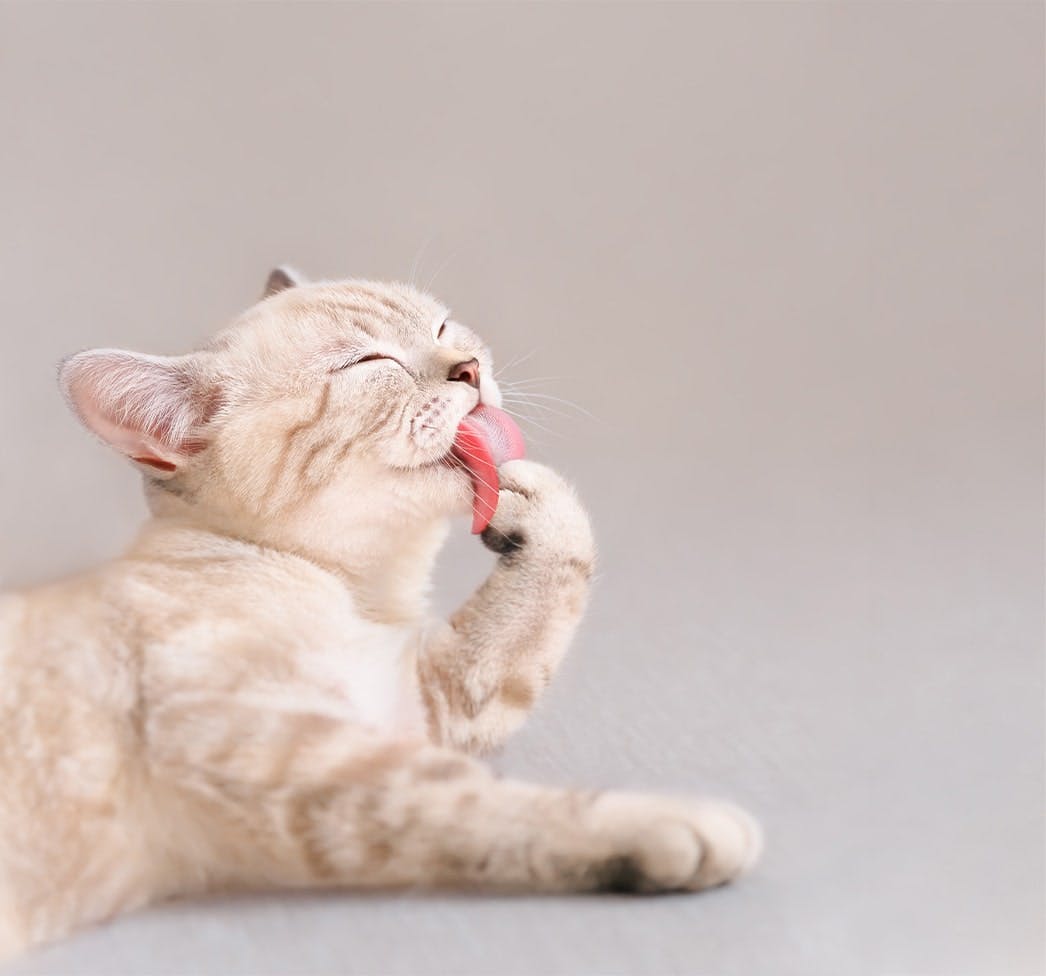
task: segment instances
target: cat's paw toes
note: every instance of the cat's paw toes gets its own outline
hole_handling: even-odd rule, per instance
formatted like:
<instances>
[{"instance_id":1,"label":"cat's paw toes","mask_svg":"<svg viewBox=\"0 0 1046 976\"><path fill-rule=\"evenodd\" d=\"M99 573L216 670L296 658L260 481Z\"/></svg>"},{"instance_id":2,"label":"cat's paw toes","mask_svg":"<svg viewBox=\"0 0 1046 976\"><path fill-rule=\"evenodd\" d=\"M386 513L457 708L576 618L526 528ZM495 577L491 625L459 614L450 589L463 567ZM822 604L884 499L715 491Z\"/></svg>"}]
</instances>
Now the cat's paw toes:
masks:
<instances>
[{"instance_id":1,"label":"cat's paw toes","mask_svg":"<svg viewBox=\"0 0 1046 976\"><path fill-rule=\"evenodd\" d=\"M688 890L698 890L727 883L749 871L757 862L763 847L762 831L757 821L743 809L728 803L710 801L696 804L691 809L688 822L696 837L701 848L701 856L697 868L685 886Z\"/></svg>"},{"instance_id":2,"label":"cat's paw toes","mask_svg":"<svg viewBox=\"0 0 1046 976\"><path fill-rule=\"evenodd\" d=\"M602 866L598 886L604 890L647 892L696 891L728 883L750 870L762 851L762 832L757 822L746 812L731 804L713 801L686 804L665 805L647 812L640 827L634 831L625 853L610 859Z\"/></svg>"}]
</instances>

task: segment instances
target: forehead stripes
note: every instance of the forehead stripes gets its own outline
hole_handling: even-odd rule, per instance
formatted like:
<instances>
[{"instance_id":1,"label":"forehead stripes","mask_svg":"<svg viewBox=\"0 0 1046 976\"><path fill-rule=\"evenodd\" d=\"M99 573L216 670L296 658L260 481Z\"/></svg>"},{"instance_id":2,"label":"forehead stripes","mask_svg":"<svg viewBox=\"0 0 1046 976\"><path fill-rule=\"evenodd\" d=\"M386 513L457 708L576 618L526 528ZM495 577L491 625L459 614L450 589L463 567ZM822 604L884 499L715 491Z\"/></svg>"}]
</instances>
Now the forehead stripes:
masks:
<instances>
[{"instance_id":1,"label":"forehead stripes","mask_svg":"<svg viewBox=\"0 0 1046 976\"><path fill-rule=\"evenodd\" d=\"M385 335L390 328L405 327L413 331L421 327L427 330L436 312L435 304L431 302L414 301L406 295L393 295L362 287L356 287L337 294L309 295L306 289L300 290L300 295L292 295L298 308L304 312L323 316L336 325L348 324L375 338Z\"/></svg>"}]
</instances>

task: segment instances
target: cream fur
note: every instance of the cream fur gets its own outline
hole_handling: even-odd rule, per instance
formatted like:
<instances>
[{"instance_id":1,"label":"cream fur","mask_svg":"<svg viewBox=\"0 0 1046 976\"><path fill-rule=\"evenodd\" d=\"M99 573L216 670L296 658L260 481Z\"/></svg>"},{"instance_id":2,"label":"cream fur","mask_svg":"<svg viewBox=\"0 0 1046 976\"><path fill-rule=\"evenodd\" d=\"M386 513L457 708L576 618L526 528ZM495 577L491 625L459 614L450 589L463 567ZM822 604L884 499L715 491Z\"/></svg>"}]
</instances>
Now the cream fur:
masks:
<instances>
[{"instance_id":1,"label":"cream fur","mask_svg":"<svg viewBox=\"0 0 1046 976\"><path fill-rule=\"evenodd\" d=\"M499 556L488 580L448 623L429 620L426 592L450 516L467 512L471 490L465 473L445 463L458 421L478 402L500 403L487 347L435 300L406 286L357 282L306 284L287 271L270 276L266 297L200 351L173 359L106 350L78 354L64 364L60 383L86 427L134 461L143 473L152 516L125 555L81 577L0 599L0 957L160 898L228 887L423 884L542 890L694 890L730 880L754 861L759 833L750 817L727 805L618 794L588 794L496 780L467 754L496 748L523 719L556 669L583 610L594 551L587 517L571 489L552 471L528 460L504 464L499 512L483 539ZM447 380L450 366L475 357L481 365L481 390ZM393 358L349 364L376 353Z\"/></svg>"}]
</instances>

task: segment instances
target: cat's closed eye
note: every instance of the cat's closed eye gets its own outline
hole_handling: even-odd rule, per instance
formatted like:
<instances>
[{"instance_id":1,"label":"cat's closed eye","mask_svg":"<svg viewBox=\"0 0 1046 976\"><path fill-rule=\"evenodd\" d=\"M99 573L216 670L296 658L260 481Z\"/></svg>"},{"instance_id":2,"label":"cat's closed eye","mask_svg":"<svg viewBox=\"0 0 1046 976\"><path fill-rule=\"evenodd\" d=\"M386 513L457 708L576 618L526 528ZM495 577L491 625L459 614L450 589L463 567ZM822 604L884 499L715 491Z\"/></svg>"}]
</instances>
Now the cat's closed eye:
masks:
<instances>
[{"instance_id":1,"label":"cat's closed eye","mask_svg":"<svg viewBox=\"0 0 1046 976\"><path fill-rule=\"evenodd\" d=\"M331 372L338 372L364 363L383 360L393 362L401 366L403 365L393 357L378 353L371 353L358 358L352 359L333 368Z\"/></svg>"}]
</instances>

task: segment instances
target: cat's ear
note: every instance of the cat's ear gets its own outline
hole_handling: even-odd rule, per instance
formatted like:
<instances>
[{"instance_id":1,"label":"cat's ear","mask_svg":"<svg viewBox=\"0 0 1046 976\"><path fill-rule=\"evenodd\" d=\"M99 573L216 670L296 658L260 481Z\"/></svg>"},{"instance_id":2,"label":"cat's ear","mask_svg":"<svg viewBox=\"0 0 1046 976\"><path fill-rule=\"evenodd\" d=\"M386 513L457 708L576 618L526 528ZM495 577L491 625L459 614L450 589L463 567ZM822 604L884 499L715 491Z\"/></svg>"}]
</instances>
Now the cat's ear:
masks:
<instances>
[{"instance_id":1,"label":"cat's ear","mask_svg":"<svg viewBox=\"0 0 1046 976\"><path fill-rule=\"evenodd\" d=\"M273 270L269 275L262 298L267 298L284 290L301 285L306 283L306 279L301 274L286 266L280 266Z\"/></svg>"},{"instance_id":2,"label":"cat's ear","mask_svg":"<svg viewBox=\"0 0 1046 976\"><path fill-rule=\"evenodd\" d=\"M206 392L199 381L192 357L168 358L105 349L82 352L66 360L60 368L60 385L73 411L87 428L108 444L135 461L167 475L173 475L191 456L200 452L207 444L201 437L201 429L214 413L218 400L214 391Z\"/></svg>"}]
</instances>

